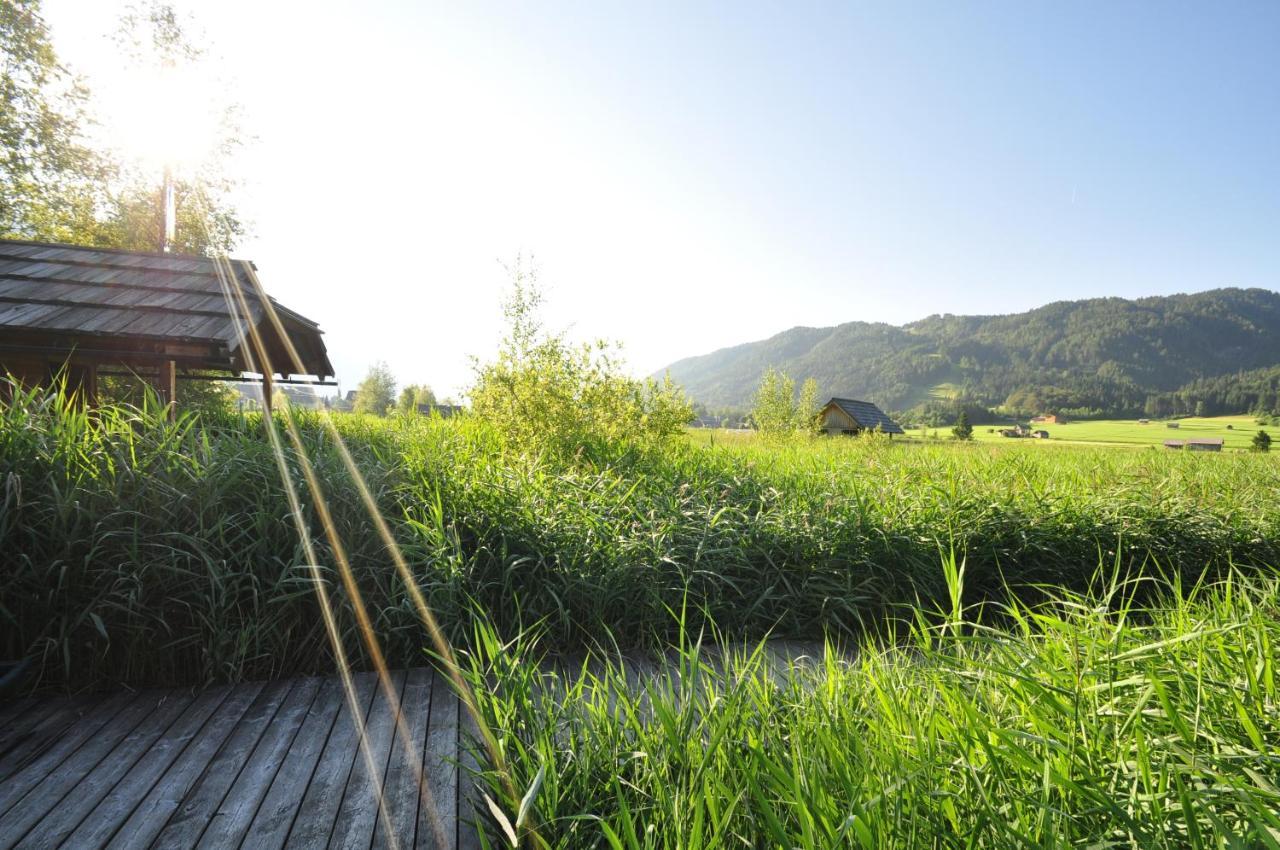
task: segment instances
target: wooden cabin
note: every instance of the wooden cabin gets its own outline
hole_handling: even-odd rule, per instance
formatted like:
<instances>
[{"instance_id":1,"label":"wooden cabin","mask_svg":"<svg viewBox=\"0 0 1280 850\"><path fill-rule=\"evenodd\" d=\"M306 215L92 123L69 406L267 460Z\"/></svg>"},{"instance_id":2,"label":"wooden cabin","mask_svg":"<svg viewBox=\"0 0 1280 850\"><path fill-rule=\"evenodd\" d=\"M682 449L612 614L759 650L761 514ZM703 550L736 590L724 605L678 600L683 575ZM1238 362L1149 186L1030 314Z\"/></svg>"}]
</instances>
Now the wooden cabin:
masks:
<instances>
[{"instance_id":1,"label":"wooden cabin","mask_svg":"<svg viewBox=\"0 0 1280 850\"><path fill-rule=\"evenodd\" d=\"M820 428L826 435L854 435L867 431L878 431L890 435L904 433L901 427L874 404L866 401L840 398L831 398L819 413Z\"/></svg>"},{"instance_id":2,"label":"wooden cabin","mask_svg":"<svg viewBox=\"0 0 1280 850\"><path fill-rule=\"evenodd\" d=\"M1164 447L1172 449L1184 449L1191 451L1221 452L1224 445L1224 438L1193 438L1185 440L1164 440Z\"/></svg>"},{"instance_id":3,"label":"wooden cabin","mask_svg":"<svg viewBox=\"0 0 1280 850\"><path fill-rule=\"evenodd\" d=\"M46 385L60 377L88 403L95 401L99 376L135 375L151 381L166 404L175 400L177 380L261 381L263 398L269 406L273 382L332 385L333 372L318 324L276 302L263 291L252 262L11 240L0 240L0 377L10 375L24 385Z\"/></svg>"}]
</instances>

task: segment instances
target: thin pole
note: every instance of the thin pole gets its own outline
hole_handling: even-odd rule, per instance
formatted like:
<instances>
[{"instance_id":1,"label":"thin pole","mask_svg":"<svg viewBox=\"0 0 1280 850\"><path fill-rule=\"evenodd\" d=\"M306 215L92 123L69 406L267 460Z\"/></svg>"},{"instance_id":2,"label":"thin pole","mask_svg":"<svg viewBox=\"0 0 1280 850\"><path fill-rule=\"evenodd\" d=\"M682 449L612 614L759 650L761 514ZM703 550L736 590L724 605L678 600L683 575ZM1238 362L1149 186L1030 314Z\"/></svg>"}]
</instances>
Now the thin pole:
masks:
<instances>
[{"instance_id":1,"label":"thin pole","mask_svg":"<svg viewBox=\"0 0 1280 850\"><path fill-rule=\"evenodd\" d=\"M161 243L161 250L166 253L171 252L176 238L176 207L175 190L171 168L166 164L164 171L164 183L162 192L164 221Z\"/></svg>"}]
</instances>

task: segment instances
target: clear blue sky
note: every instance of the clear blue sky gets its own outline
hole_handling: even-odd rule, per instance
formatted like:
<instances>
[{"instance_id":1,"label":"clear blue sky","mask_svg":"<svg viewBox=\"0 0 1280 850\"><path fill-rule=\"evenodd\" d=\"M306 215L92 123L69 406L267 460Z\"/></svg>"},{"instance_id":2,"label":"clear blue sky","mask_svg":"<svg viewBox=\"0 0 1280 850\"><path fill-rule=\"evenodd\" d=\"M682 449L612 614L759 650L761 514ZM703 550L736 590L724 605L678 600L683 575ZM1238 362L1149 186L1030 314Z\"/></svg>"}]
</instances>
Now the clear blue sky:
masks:
<instances>
[{"instance_id":1,"label":"clear blue sky","mask_svg":"<svg viewBox=\"0 0 1280 850\"><path fill-rule=\"evenodd\" d=\"M532 251L551 294L551 322L624 342L636 372L799 325L827 325L855 319L903 323L935 312L1006 313L1055 300L1104 295L1134 296L1230 286L1278 287L1280 279L1280 2L749 4L463 4L378 0L284 4L228 0L188 4L223 56L257 142L247 161L243 206L256 226L242 253L257 260L269 291L322 324L343 381L352 386L372 359L387 359L401 378L455 391L468 381L467 353L486 357L494 344L503 259ZM92 78L109 56L101 37L113 14L111 4L45 0L65 60Z\"/></svg>"}]
</instances>

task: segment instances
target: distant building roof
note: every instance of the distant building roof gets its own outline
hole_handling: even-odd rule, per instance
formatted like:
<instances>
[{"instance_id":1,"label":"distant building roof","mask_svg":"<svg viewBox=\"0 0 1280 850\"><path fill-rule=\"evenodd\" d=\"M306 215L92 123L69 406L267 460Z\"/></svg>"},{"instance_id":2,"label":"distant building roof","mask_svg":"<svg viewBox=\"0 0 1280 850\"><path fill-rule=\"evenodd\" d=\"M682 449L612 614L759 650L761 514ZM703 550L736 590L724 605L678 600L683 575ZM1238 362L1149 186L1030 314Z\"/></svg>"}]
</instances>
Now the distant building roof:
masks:
<instances>
[{"instance_id":1,"label":"distant building roof","mask_svg":"<svg viewBox=\"0 0 1280 850\"><path fill-rule=\"evenodd\" d=\"M461 413L462 409L461 405L435 404L419 404L416 406L418 414L427 415L437 413L443 418L449 418L456 414Z\"/></svg>"},{"instance_id":2,"label":"distant building roof","mask_svg":"<svg viewBox=\"0 0 1280 850\"><path fill-rule=\"evenodd\" d=\"M1194 445L1199 446L1213 446L1222 447L1224 444L1224 438L1192 438L1185 441L1188 446Z\"/></svg>"},{"instance_id":3,"label":"distant building roof","mask_svg":"<svg viewBox=\"0 0 1280 850\"><path fill-rule=\"evenodd\" d=\"M233 372L260 370L244 349L237 319L246 334L254 327L265 344L274 373L328 377L334 374L317 324L262 293L251 262L231 260L224 265L225 277L220 276L217 261L210 257L91 248L82 246L0 240L0 328L4 350L45 355L79 354L124 362L174 361L184 368ZM267 310L269 304L298 357L296 362ZM236 287L230 300L223 283Z\"/></svg>"},{"instance_id":4,"label":"distant building roof","mask_svg":"<svg viewBox=\"0 0 1280 850\"><path fill-rule=\"evenodd\" d=\"M873 403L858 400L833 397L823 408L834 405L847 415L863 429L872 430L879 428L882 432L890 434L904 434L902 428Z\"/></svg>"}]
</instances>

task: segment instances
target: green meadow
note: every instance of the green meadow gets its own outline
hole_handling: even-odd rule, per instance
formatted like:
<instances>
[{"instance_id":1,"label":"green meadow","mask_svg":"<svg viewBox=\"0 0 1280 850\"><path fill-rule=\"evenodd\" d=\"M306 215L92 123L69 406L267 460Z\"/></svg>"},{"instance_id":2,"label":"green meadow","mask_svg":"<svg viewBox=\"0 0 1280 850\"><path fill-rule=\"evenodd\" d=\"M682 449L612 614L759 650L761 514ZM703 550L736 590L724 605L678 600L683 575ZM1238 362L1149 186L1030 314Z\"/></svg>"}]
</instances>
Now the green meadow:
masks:
<instances>
[{"instance_id":1,"label":"green meadow","mask_svg":"<svg viewBox=\"0 0 1280 850\"><path fill-rule=\"evenodd\" d=\"M1224 450L1248 450L1253 437L1259 427L1280 436L1280 429L1259 425L1255 417L1247 415L1210 417L1189 417L1171 420L1151 420L1143 425L1137 419L1115 420L1088 420L1068 421L1062 424L1032 424L1033 428L1046 430L1050 433L1049 443L1091 443L1121 446L1154 446L1163 448L1164 441L1172 439L1219 438L1224 439ZM976 441L989 442L1042 444L1046 441L1028 439L1022 440L1003 437L998 431L1015 423L1011 419L1007 425L974 425L974 437ZM951 436L949 427L907 430L908 437L945 439Z\"/></svg>"},{"instance_id":2,"label":"green meadow","mask_svg":"<svg viewBox=\"0 0 1280 850\"><path fill-rule=\"evenodd\" d=\"M341 435L425 598L460 654L496 748L476 768L491 801L483 828L489 845L575 848L740 847L1275 846L1280 832L1280 732L1276 678L1280 548L1280 457L1247 452L1209 455L1096 447L851 438L774 440L716 431L639 444L616 438L566 455L511 441L503 428L478 418L334 416L332 432L318 414L292 413L304 455L287 443L281 460L296 481L309 466L321 493L302 489L300 509L316 550L317 574L300 543L265 424L258 414L165 417L159 409L118 406L87 412L55 396L23 393L0 409L3 510L0 515L0 655L34 658L36 687L45 691L219 683L335 669L317 605L317 579L337 598L337 626L355 667L371 663L336 568L339 542L389 664L430 664L427 634L349 475L332 433ZM780 662L768 648L783 637L813 648L810 661ZM616 651L651 660L640 678Z\"/></svg>"}]
</instances>

